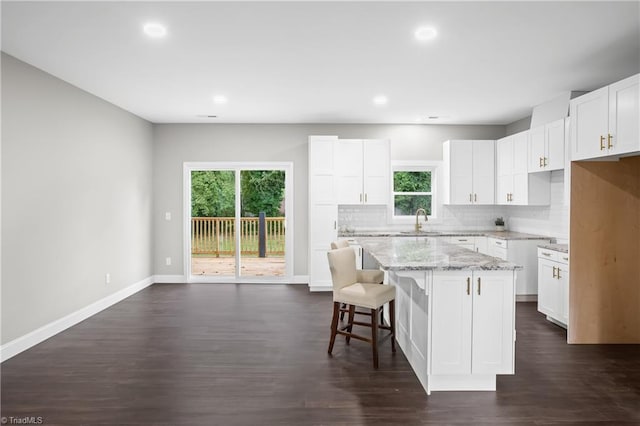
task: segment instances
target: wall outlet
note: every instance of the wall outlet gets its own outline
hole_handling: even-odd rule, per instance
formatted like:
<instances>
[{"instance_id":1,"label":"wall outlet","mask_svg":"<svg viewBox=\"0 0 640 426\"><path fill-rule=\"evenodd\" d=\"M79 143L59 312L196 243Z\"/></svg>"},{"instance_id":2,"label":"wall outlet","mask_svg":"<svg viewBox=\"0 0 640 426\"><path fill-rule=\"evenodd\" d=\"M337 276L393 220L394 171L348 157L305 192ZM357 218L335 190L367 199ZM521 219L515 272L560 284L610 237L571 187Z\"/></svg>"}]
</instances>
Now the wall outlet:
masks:
<instances>
[{"instance_id":1,"label":"wall outlet","mask_svg":"<svg viewBox=\"0 0 640 426\"><path fill-rule=\"evenodd\" d=\"M166 257L165 261L166 265L167 266L171 266L172 262L171 257Z\"/></svg>"},{"instance_id":2,"label":"wall outlet","mask_svg":"<svg viewBox=\"0 0 640 426\"><path fill-rule=\"evenodd\" d=\"M111 280L110 273L106 273L105 276L105 284L110 284Z\"/></svg>"},{"instance_id":3,"label":"wall outlet","mask_svg":"<svg viewBox=\"0 0 640 426\"><path fill-rule=\"evenodd\" d=\"M171 219L171 212L166 212L165 215L165 219L166 221L170 221Z\"/></svg>"}]
</instances>

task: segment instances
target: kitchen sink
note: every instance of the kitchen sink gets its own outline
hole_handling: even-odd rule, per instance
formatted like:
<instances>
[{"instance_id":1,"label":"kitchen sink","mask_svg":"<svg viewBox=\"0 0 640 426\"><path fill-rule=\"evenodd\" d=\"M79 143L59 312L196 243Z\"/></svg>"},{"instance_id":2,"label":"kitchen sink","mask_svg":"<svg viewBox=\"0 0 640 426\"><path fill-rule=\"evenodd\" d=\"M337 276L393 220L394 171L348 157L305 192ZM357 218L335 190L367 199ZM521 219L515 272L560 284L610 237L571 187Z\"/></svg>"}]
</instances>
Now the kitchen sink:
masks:
<instances>
[{"instance_id":1,"label":"kitchen sink","mask_svg":"<svg viewBox=\"0 0 640 426\"><path fill-rule=\"evenodd\" d=\"M411 236L437 236L442 234L441 232L433 231L418 231L412 230L414 231L400 231L399 233L400 235Z\"/></svg>"}]
</instances>

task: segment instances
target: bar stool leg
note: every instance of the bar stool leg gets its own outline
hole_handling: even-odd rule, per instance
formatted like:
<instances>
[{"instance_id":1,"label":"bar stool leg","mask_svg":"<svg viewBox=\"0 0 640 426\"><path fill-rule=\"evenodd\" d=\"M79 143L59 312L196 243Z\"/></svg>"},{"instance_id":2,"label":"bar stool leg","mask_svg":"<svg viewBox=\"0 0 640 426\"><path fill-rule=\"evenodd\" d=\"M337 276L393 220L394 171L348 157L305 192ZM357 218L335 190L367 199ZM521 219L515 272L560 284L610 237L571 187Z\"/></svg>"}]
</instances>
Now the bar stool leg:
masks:
<instances>
[{"instance_id":1,"label":"bar stool leg","mask_svg":"<svg viewBox=\"0 0 640 426\"><path fill-rule=\"evenodd\" d=\"M391 334L391 342L392 352L394 353L396 352L395 337L395 300L391 300L389 303L389 310Z\"/></svg>"},{"instance_id":2,"label":"bar stool leg","mask_svg":"<svg viewBox=\"0 0 640 426\"><path fill-rule=\"evenodd\" d=\"M340 302L334 302L333 311L332 321L331 326L331 332L330 343L328 349L328 353L331 355L337 333L338 319L340 311Z\"/></svg>"},{"instance_id":3,"label":"bar stool leg","mask_svg":"<svg viewBox=\"0 0 640 426\"><path fill-rule=\"evenodd\" d=\"M371 341L372 346L373 362L374 369L378 369L378 343L377 339L378 333L378 320L377 316L378 310L376 309L371 309L371 317L372 339L372 343Z\"/></svg>"}]
</instances>

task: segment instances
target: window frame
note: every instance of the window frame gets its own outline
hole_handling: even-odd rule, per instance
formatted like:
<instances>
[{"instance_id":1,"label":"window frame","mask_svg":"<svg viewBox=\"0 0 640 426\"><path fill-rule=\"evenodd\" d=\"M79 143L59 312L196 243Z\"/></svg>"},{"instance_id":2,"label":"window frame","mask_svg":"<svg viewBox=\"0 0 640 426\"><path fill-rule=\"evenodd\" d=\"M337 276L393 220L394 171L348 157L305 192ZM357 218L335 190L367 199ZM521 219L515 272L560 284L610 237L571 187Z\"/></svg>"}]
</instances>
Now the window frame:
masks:
<instances>
[{"instance_id":1,"label":"window frame","mask_svg":"<svg viewBox=\"0 0 640 426\"><path fill-rule=\"evenodd\" d=\"M395 215L395 195L404 194L431 195L431 213L428 217L429 221L437 221L441 210L440 199L441 190L440 185L441 181L440 177L442 162L438 161L392 161L390 169L390 195L388 207L388 213L391 223L407 223L415 221L415 213L411 215ZM403 171L414 172L431 172L431 193L420 192L416 193L411 192L407 193L394 191L394 173Z\"/></svg>"}]
</instances>

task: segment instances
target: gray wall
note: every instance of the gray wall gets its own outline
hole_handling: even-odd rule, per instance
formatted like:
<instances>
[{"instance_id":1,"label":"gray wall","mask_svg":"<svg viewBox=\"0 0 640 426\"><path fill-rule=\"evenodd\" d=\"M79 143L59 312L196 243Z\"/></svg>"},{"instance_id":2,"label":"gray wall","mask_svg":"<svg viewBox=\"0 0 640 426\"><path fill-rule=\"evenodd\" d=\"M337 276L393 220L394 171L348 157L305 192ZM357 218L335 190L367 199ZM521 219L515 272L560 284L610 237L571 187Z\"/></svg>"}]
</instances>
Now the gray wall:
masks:
<instances>
[{"instance_id":1,"label":"gray wall","mask_svg":"<svg viewBox=\"0 0 640 426\"><path fill-rule=\"evenodd\" d=\"M506 127L505 136L507 136L518 133L522 131L529 130L532 116L528 116L512 123L508 124Z\"/></svg>"},{"instance_id":2,"label":"gray wall","mask_svg":"<svg viewBox=\"0 0 640 426\"><path fill-rule=\"evenodd\" d=\"M495 139L505 135L505 126L390 125L343 125L283 124L279 125L171 124L154 125L154 234L155 238L154 269L157 275L183 275L183 237L182 233L183 209L183 186L182 179L183 161L290 161L294 163L294 203L295 231L294 275L307 275L307 172L307 143L309 135L336 135L342 138L385 138L391 141L391 160L442 160L442 142L448 139ZM172 266L165 266L165 257L172 257ZM167 222L164 218L165 212L171 212L172 220Z\"/></svg>"},{"instance_id":3,"label":"gray wall","mask_svg":"<svg viewBox=\"0 0 640 426\"><path fill-rule=\"evenodd\" d=\"M7 55L2 54L2 275L2 344L10 341L86 306L125 287L152 275L152 125L136 116ZM105 275L111 273L111 284L105 284Z\"/></svg>"}]
</instances>

